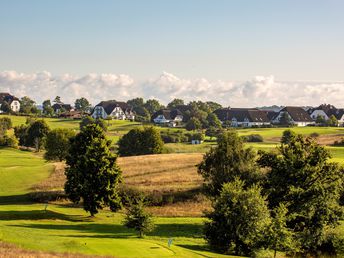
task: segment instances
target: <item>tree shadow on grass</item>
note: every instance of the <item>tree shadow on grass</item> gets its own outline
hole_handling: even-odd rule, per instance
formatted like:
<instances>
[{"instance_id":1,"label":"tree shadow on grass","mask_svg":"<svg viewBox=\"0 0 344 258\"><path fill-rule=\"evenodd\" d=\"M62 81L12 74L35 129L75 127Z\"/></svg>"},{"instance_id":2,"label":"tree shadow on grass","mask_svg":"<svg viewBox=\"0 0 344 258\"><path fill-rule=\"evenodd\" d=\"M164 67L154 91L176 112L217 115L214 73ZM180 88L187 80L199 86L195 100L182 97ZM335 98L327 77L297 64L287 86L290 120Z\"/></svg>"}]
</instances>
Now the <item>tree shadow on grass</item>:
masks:
<instances>
[{"instance_id":1,"label":"tree shadow on grass","mask_svg":"<svg viewBox=\"0 0 344 258\"><path fill-rule=\"evenodd\" d=\"M29 210L25 211L0 211L0 220L38 220L47 219L56 220L56 219L68 221L73 222L77 222L88 221L89 219L79 215L67 215L60 213L48 210Z\"/></svg>"},{"instance_id":2,"label":"tree shadow on grass","mask_svg":"<svg viewBox=\"0 0 344 258\"><path fill-rule=\"evenodd\" d=\"M29 197L29 194L22 194L20 195L14 195L4 196L0 196L0 205L20 204L27 204L32 203L32 202Z\"/></svg>"},{"instance_id":3,"label":"tree shadow on grass","mask_svg":"<svg viewBox=\"0 0 344 258\"><path fill-rule=\"evenodd\" d=\"M124 226L120 224L111 224L89 223L78 223L76 224L36 224L16 225L13 226L17 227L21 227L37 229L45 229L61 231L66 230L73 230L85 233L86 234L82 234L70 235L70 237L76 237L109 238L127 238L131 236L135 236L136 234L134 230L128 229ZM156 236L164 238L186 237L193 238L201 238L202 225L192 224L158 224L153 232L146 235L149 236Z\"/></svg>"}]
</instances>

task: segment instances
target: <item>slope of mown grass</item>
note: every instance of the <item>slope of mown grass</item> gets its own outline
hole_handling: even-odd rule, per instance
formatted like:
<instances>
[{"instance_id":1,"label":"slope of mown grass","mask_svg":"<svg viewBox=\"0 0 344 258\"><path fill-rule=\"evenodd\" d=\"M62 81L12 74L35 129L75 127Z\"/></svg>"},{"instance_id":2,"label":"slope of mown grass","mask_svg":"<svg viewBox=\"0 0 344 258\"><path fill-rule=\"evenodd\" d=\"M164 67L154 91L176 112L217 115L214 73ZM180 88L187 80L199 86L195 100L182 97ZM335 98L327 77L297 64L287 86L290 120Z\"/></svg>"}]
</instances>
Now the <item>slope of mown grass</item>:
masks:
<instances>
[{"instance_id":1,"label":"slope of mown grass","mask_svg":"<svg viewBox=\"0 0 344 258\"><path fill-rule=\"evenodd\" d=\"M52 164L47 163L38 155L28 152L7 148L0 148L0 192L0 196L6 196L23 194L27 193L32 185L38 181L40 181L49 176L49 175L53 170Z\"/></svg>"},{"instance_id":2,"label":"slope of mown grass","mask_svg":"<svg viewBox=\"0 0 344 258\"><path fill-rule=\"evenodd\" d=\"M93 255L109 255L117 257L145 257L149 258L168 257L230 257L213 253L207 250L202 234L202 218L190 218L186 217L176 218L156 218L156 229L144 239L139 239L134 232L122 226L123 213L113 213L106 210L99 213L96 218L91 218L80 208L67 205L48 204L34 204L22 201L22 199L16 198L30 191L32 186L47 178L51 172L53 166L47 163L38 155L28 152L5 148L0 150L0 171L2 180L0 180L0 201L8 200L0 205L0 237L1 241L13 243L22 248L51 252L60 252L77 253ZM172 246L168 247L167 242L170 237L174 240Z\"/></svg>"},{"instance_id":3,"label":"slope of mown grass","mask_svg":"<svg viewBox=\"0 0 344 258\"><path fill-rule=\"evenodd\" d=\"M264 141L277 142L283 133L286 129L289 129L295 132L295 133L304 135L308 136L312 134L313 133L317 133L320 135L331 135L336 134L343 135L344 137L344 127L294 127L290 128L253 128L241 129L237 129L239 135L260 134L264 139Z\"/></svg>"}]
</instances>

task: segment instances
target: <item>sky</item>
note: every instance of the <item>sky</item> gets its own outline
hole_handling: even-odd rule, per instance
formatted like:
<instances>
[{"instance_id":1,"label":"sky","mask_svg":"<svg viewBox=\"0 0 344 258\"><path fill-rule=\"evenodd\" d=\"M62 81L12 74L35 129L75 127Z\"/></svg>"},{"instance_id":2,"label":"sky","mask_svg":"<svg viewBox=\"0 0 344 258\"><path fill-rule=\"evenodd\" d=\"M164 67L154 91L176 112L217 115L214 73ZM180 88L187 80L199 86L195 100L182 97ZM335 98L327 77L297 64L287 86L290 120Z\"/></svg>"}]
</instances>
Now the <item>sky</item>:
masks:
<instances>
[{"instance_id":1,"label":"sky","mask_svg":"<svg viewBox=\"0 0 344 258\"><path fill-rule=\"evenodd\" d=\"M38 102L48 98L53 99L55 94L70 102L80 95L86 96L93 102L108 99L126 100L139 95L146 98L156 98L167 104L174 97L190 100L212 100L228 106L289 105L315 105L323 103L331 103L343 107L339 94L344 94L343 70L344 64L344 1L340 0L204 0L104 0L100 1L92 0L0 0L0 91L8 91L19 96L30 95Z\"/></svg>"}]
</instances>

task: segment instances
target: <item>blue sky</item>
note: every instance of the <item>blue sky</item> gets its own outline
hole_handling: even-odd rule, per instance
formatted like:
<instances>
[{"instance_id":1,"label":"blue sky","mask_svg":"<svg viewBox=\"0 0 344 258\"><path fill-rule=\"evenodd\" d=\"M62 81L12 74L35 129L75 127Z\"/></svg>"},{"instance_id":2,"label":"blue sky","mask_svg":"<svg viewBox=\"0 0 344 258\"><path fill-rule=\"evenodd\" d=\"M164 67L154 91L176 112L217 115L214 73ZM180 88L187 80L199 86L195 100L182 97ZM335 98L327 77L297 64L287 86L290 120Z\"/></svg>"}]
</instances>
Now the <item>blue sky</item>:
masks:
<instances>
[{"instance_id":1,"label":"blue sky","mask_svg":"<svg viewBox=\"0 0 344 258\"><path fill-rule=\"evenodd\" d=\"M212 80L246 80L258 75L273 75L280 80L343 80L344 54L344 1L340 0L256 0L222 0L169 0L124 1L57 0L53 1L33 0L1 0L0 5L0 71L11 70L27 73L47 70L55 74L69 73L74 74L103 73L128 74L136 79L153 78L166 71L185 78L206 78Z\"/></svg>"}]
</instances>

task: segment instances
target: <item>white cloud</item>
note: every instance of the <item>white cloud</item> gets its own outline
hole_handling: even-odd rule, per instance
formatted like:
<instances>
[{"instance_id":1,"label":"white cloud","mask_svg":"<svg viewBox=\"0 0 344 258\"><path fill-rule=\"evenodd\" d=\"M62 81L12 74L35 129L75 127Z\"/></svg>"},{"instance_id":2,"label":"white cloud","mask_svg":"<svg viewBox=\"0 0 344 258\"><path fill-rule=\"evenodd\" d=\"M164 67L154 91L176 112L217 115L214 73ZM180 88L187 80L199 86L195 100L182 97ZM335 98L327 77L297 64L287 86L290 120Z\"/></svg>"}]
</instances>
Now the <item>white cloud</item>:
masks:
<instances>
[{"instance_id":1,"label":"white cloud","mask_svg":"<svg viewBox=\"0 0 344 258\"><path fill-rule=\"evenodd\" d=\"M274 76L257 76L251 80L243 82L227 81L210 81L204 78L194 79L180 78L170 73L164 72L157 78L136 82L129 75L121 74L90 74L83 76L78 76L67 74L56 76L46 71L29 74L19 73L15 71L2 71L0 75L0 92L9 92L19 97L27 95L34 99L39 103L46 99L52 99L59 94L65 103L73 103L76 98L85 97L95 104L100 101L109 99L126 100L137 97L150 98L155 98L166 104L174 98L182 98L187 102L192 100L215 101L227 106L238 107L251 107L276 104L281 105L317 105L323 103L330 103L342 108L342 97L344 93L344 82L318 82L292 81L286 82L276 81Z\"/></svg>"}]
</instances>

